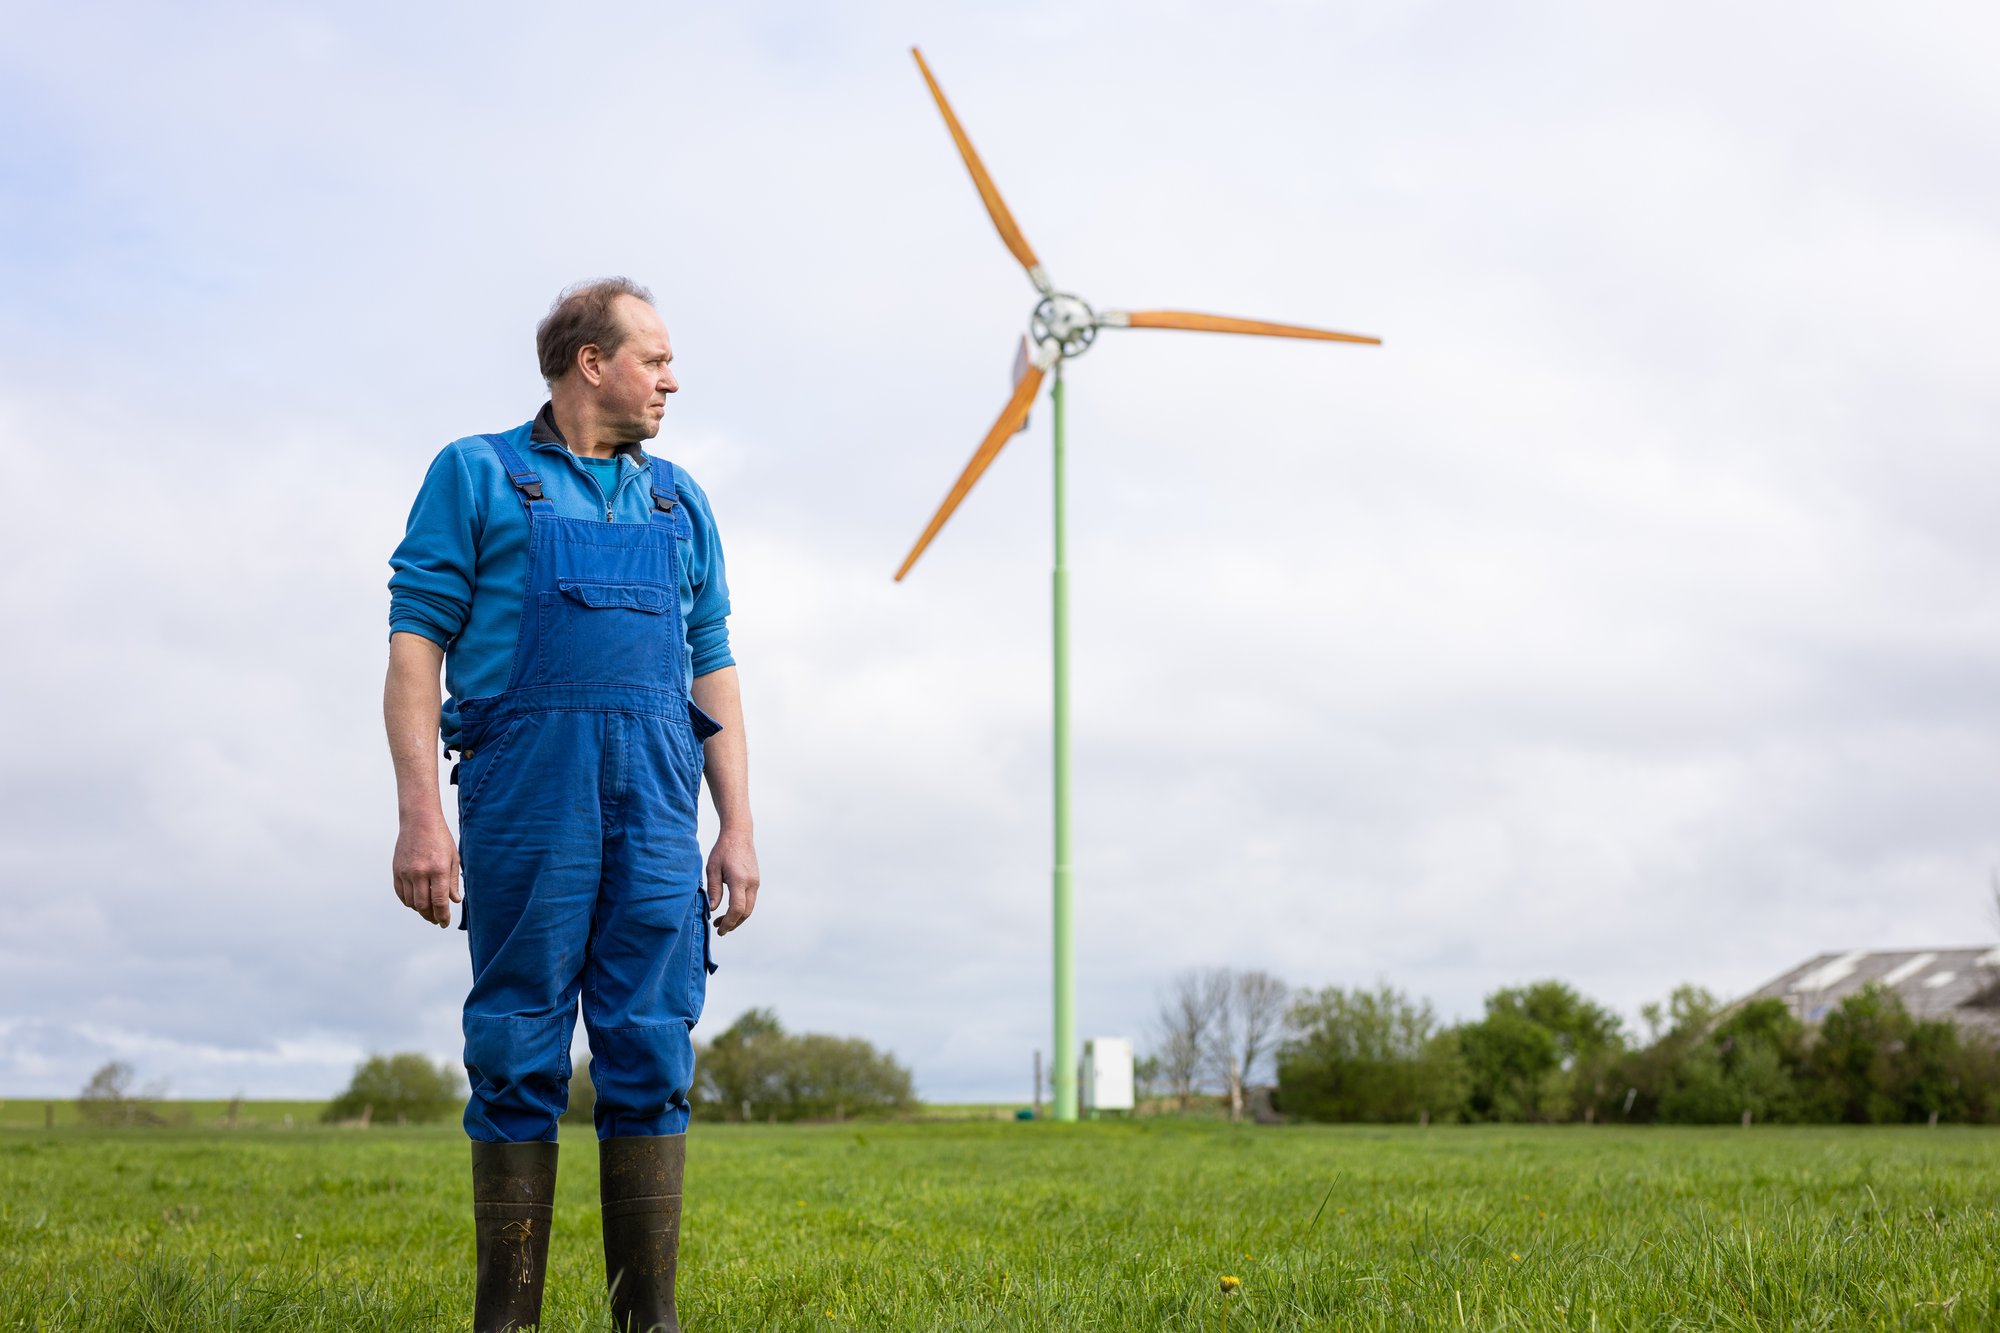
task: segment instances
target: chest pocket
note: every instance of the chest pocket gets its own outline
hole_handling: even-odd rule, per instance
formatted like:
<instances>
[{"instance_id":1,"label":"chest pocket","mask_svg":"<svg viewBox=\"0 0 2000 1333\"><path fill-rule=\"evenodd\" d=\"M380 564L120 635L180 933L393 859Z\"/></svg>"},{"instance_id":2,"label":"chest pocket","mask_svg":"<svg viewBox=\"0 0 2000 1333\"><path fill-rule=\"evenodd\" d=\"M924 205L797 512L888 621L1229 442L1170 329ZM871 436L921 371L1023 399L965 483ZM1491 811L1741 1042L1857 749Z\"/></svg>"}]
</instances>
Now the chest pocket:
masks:
<instances>
[{"instance_id":1,"label":"chest pocket","mask_svg":"<svg viewBox=\"0 0 2000 1333\"><path fill-rule=\"evenodd\" d=\"M556 593L541 593L539 611L545 683L604 683L659 688L675 678L675 634L678 591L655 584L561 579Z\"/></svg>"}]
</instances>

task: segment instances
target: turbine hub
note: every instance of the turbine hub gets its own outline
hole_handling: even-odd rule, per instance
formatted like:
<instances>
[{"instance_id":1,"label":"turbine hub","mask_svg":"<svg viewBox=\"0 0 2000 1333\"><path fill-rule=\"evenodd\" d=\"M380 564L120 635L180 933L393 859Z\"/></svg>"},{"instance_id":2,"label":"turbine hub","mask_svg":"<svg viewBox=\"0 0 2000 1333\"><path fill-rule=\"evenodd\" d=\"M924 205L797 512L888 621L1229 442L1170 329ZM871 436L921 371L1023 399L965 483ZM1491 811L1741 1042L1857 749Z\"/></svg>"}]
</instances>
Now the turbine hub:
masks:
<instances>
[{"instance_id":1,"label":"turbine hub","mask_svg":"<svg viewBox=\"0 0 2000 1333\"><path fill-rule=\"evenodd\" d=\"M1097 315L1086 302L1072 294L1057 292L1045 297L1035 308L1031 316L1031 333L1037 348L1046 352L1052 344L1058 357L1073 357L1079 355L1093 343L1097 327Z\"/></svg>"}]
</instances>

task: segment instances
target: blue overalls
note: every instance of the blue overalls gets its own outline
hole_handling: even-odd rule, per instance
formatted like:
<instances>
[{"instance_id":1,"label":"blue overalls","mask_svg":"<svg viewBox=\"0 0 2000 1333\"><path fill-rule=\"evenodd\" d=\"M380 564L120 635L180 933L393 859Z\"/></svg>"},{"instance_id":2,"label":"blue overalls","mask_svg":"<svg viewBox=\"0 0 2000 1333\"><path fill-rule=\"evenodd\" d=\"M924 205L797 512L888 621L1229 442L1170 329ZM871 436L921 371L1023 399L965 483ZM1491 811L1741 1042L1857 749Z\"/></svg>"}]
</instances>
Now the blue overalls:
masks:
<instances>
[{"instance_id":1,"label":"blue overalls","mask_svg":"<svg viewBox=\"0 0 2000 1333\"><path fill-rule=\"evenodd\" d=\"M512 673L502 693L461 701L462 737L457 780L465 893L461 926L468 931L474 981L462 1017L470 1096L463 1123L472 1139L493 1142L553 1141L568 1101L569 1053L579 995L592 1054L596 1130L600 1138L684 1133L693 1074L692 1029L700 1015L712 962L697 821L704 739L719 730L687 694L676 535L689 525L666 460L651 459L653 511L644 525L558 517L516 447L524 433L488 436L528 510L529 565Z\"/></svg>"}]
</instances>

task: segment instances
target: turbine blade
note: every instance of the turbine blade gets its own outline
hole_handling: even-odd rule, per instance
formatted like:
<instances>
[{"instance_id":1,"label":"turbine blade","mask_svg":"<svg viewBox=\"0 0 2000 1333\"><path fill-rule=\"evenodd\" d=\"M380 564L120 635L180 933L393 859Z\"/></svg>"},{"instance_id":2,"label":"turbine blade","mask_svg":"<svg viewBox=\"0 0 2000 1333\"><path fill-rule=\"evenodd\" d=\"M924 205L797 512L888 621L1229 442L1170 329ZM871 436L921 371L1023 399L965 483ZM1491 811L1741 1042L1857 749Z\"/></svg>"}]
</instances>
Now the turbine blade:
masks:
<instances>
[{"instance_id":1,"label":"turbine blade","mask_svg":"<svg viewBox=\"0 0 2000 1333\"><path fill-rule=\"evenodd\" d=\"M1018 382L1011 397L895 575L895 582L902 580L1006 443L1025 420L1045 373L1041 367L1031 364Z\"/></svg>"},{"instance_id":2,"label":"turbine blade","mask_svg":"<svg viewBox=\"0 0 2000 1333\"><path fill-rule=\"evenodd\" d=\"M1024 334L1020 339L1012 369L1012 381L1017 387L1034 363L1027 338ZM1022 433L1028 429L1030 413L1023 413L1015 433Z\"/></svg>"},{"instance_id":3,"label":"turbine blade","mask_svg":"<svg viewBox=\"0 0 2000 1333\"><path fill-rule=\"evenodd\" d=\"M912 53L991 217L1005 245L1024 268L1038 289L1047 294L1053 290L1034 252L1023 235L918 49L913 46Z\"/></svg>"},{"instance_id":4,"label":"turbine blade","mask_svg":"<svg viewBox=\"0 0 2000 1333\"><path fill-rule=\"evenodd\" d=\"M1099 320L1101 325L1173 329L1284 337L1375 345L1380 345L1381 338L1293 325L1173 310L1104 311Z\"/></svg>"}]
</instances>

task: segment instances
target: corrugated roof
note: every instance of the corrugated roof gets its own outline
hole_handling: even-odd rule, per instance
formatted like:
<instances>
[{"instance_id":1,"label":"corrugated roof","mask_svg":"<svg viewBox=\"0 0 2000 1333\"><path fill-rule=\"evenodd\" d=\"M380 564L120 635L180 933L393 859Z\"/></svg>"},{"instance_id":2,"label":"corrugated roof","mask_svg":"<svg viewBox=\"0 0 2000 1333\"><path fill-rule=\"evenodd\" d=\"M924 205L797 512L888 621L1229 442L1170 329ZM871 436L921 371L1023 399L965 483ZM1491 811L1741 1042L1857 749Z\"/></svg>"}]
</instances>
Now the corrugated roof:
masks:
<instances>
[{"instance_id":1,"label":"corrugated roof","mask_svg":"<svg viewBox=\"0 0 2000 1333\"><path fill-rule=\"evenodd\" d=\"M1874 982L1893 990L1913 1014L1921 1018L1946 1018L2000 1037L2000 948L1972 948L1888 951L1853 951L1820 954L1745 996L1744 1000L1775 998L1783 1000L1806 1022L1817 1022L1848 996Z\"/></svg>"}]
</instances>

